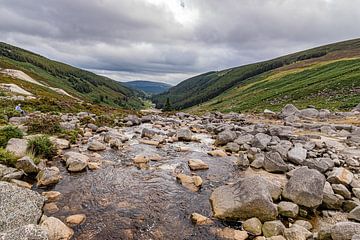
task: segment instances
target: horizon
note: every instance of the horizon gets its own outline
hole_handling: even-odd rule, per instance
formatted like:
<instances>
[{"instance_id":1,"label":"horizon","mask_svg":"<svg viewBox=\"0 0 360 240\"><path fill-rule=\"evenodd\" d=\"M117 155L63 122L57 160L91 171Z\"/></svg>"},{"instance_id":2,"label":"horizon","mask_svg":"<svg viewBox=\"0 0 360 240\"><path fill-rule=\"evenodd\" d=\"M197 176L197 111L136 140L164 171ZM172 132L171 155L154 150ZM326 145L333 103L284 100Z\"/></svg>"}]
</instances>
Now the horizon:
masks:
<instances>
[{"instance_id":1,"label":"horizon","mask_svg":"<svg viewBox=\"0 0 360 240\"><path fill-rule=\"evenodd\" d=\"M330 0L304 1L300 3L294 0L285 1L277 0L264 2L246 0L242 1L228 0L220 2L199 0L195 1L164 0L108 1L72 1L68 0L59 2L39 1L36 5L24 0L5 1L0 5L0 40L39 54L51 59L69 64L121 82L140 80L159 82L175 85L182 81L202 73L221 70L266 60L315 47L359 37L360 31L354 23L360 21L360 17L357 11L360 4L349 0L339 2Z\"/></svg>"}]
</instances>

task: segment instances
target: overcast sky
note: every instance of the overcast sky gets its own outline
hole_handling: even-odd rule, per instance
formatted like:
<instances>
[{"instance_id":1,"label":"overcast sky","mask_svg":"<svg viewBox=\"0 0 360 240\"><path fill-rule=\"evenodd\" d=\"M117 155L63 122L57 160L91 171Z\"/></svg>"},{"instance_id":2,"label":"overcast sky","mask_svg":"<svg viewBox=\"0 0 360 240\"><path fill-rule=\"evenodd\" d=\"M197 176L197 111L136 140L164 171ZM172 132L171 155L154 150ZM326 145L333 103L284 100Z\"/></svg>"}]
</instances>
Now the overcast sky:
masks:
<instances>
[{"instance_id":1,"label":"overcast sky","mask_svg":"<svg viewBox=\"0 0 360 240\"><path fill-rule=\"evenodd\" d=\"M0 40L41 54L47 57L99 73L120 81L137 80L149 80L166 82L175 84L187 78L206 71L222 69L271 58L288 53L328 43L360 37L360 0L13 0L12 0L0 0Z\"/></svg>"}]
</instances>

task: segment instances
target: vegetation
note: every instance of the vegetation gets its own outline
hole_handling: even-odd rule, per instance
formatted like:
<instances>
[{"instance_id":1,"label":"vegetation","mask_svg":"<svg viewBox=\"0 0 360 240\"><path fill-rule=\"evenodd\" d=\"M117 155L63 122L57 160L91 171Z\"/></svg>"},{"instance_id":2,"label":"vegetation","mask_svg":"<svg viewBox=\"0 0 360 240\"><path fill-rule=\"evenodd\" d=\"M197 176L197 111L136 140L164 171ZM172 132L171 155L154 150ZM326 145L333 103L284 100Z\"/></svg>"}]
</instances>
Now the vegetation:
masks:
<instances>
[{"instance_id":1,"label":"vegetation","mask_svg":"<svg viewBox=\"0 0 360 240\"><path fill-rule=\"evenodd\" d=\"M131 88L144 92L144 94L148 95L149 96L162 93L166 91L173 86L170 85L165 83L158 82L144 81L132 81L130 82L124 82L123 84Z\"/></svg>"},{"instance_id":2,"label":"vegetation","mask_svg":"<svg viewBox=\"0 0 360 240\"><path fill-rule=\"evenodd\" d=\"M186 80L164 93L157 95L152 98L153 102L157 104L157 106L161 108L165 105L167 98L172 99L174 109L181 109L188 108L208 101L218 96L228 90L246 83L252 80L254 81L263 76L278 71L282 71L288 68L297 67L302 67L313 64L317 62L322 62L331 60L342 59L356 56L360 56L360 39L347 41L328 45L300 52L281 57L271 60L215 72L209 72ZM232 104L238 104L234 100ZM222 110L222 108L216 108L216 110ZM222 101L218 97L217 101Z\"/></svg>"},{"instance_id":3,"label":"vegetation","mask_svg":"<svg viewBox=\"0 0 360 240\"><path fill-rule=\"evenodd\" d=\"M172 111L173 110L171 104L170 105L170 100L171 99L167 98L166 103L163 109L163 111L168 112L168 111Z\"/></svg>"},{"instance_id":4,"label":"vegetation","mask_svg":"<svg viewBox=\"0 0 360 240\"><path fill-rule=\"evenodd\" d=\"M23 136L23 135L22 131L18 128L14 126L8 125L7 126L0 128L0 148L5 148L8 142L11 138L22 138Z\"/></svg>"},{"instance_id":5,"label":"vegetation","mask_svg":"<svg viewBox=\"0 0 360 240\"><path fill-rule=\"evenodd\" d=\"M26 123L28 127L28 132L31 133L53 134L59 133L61 132L60 119L58 116L42 115L37 115L30 118L29 119Z\"/></svg>"},{"instance_id":6,"label":"vegetation","mask_svg":"<svg viewBox=\"0 0 360 240\"><path fill-rule=\"evenodd\" d=\"M197 112L215 111L220 110L226 112L234 111L237 112L245 111L260 112L267 108L271 110L278 111L287 103L292 103L301 108L305 108L309 105L313 105L319 108L328 108L332 110L349 110L360 103L360 59L344 59L340 60L319 63L315 63L306 67L295 68L269 72L250 79L218 96L210 101L191 108L190 111Z\"/></svg>"},{"instance_id":7,"label":"vegetation","mask_svg":"<svg viewBox=\"0 0 360 240\"><path fill-rule=\"evenodd\" d=\"M55 148L53 144L47 135L40 135L42 136L37 136L33 138L28 141L28 148L29 152L33 154L35 157L51 159L55 154Z\"/></svg>"},{"instance_id":8,"label":"vegetation","mask_svg":"<svg viewBox=\"0 0 360 240\"><path fill-rule=\"evenodd\" d=\"M57 94L57 98L71 102L78 102L76 98L91 102L95 99L99 99L100 95L108 97L107 101L101 101L97 104L115 107L121 107L131 109L138 109L142 107L142 102L139 97L143 97L143 94L135 90L129 88L120 83L106 77L100 76L88 71L82 70L59 62L53 61L41 56L5 43L0 43L0 68L16 69L24 72L35 79L44 84L52 87L59 88L64 90L75 98L62 95L53 91L48 88L21 81L21 86L38 96L52 98ZM8 82L12 80L4 75L0 74L0 82Z\"/></svg>"},{"instance_id":9,"label":"vegetation","mask_svg":"<svg viewBox=\"0 0 360 240\"><path fill-rule=\"evenodd\" d=\"M11 167L15 166L17 159L11 152L9 152L2 148L0 148L0 164L3 164L9 166L13 166Z\"/></svg>"},{"instance_id":10,"label":"vegetation","mask_svg":"<svg viewBox=\"0 0 360 240\"><path fill-rule=\"evenodd\" d=\"M80 133L79 129L76 129L72 130L68 130L62 131L62 133L58 136L67 140L72 144L75 144L77 142L78 138L78 137Z\"/></svg>"}]
</instances>

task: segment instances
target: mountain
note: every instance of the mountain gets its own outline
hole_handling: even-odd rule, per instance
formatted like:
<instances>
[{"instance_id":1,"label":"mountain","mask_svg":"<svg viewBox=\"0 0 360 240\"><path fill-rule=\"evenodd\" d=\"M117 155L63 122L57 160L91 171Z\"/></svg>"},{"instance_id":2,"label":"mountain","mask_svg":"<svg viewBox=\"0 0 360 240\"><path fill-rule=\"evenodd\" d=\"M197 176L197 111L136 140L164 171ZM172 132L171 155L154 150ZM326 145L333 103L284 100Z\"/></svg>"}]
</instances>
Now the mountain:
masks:
<instances>
[{"instance_id":1,"label":"mountain","mask_svg":"<svg viewBox=\"0 0 360 240\"><path fill-rule=\"evenodd\" d=\"M145 81L138 80L138 81L123 82L123 84L129 87L143 92L149 95L159 94L164 92L168 90L168 89L172 87L172 85L164 83L159 82Z\"/></svg>"},{"instance_id":2,"label":"mountain","mask_svg":"<svg viewBox=\"0 0 360 240\"><path fill-rule=\"evenodd\" d=\"M191 108L193 112L218 111L228 112L233 111L261 111L267 108L276 110L285 104L291 102L303 106L310 104L319 107L326 107L336 109L349 109L360 102L360 38L327 45L265 61L224 70L205 73L186 80L171 88L166 92L155 96L151 99L159 107L163 107L168 98L175 109Z\"/></svg>"},{"instance_id":3,"label":"mountain","mask_svg":"<svg viewBox=\"0 0 360 240\"><path fill-rule=\"evenodd\" d=\"M91 72L84 70L59 62L51 60L39 55L23 49L4 43L0 42L0 67L2 73L0 73L0 83L5 84L14 84L17 86L22 85L25 90L38 97L46 97L63 101L83 101L107 106L131 109L138 109L142 107L142 101L138 98L143 94L107 77L97 75Z\"/></svg>"}]
</instances>

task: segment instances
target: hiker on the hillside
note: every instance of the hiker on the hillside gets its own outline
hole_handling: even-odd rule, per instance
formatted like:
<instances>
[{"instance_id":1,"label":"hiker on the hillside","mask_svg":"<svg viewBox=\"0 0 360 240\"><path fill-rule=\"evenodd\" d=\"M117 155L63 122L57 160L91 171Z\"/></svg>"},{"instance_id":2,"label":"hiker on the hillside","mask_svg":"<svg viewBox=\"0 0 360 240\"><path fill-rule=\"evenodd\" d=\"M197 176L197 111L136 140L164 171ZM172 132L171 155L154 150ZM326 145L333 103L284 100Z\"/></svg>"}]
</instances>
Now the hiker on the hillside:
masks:
<instances>
[{"instance_id":1,"label":"hiker on the hillside","mask_svg":"<svg viewBox=\"0 0 360 240\"><path fill-rule=\"evenodd\" d=\"M15 107L15 111L20 112L21 115L26 115L26 112L25 111L21 109L21 104L19 104Z\"/></svg>"}]
</instances>

